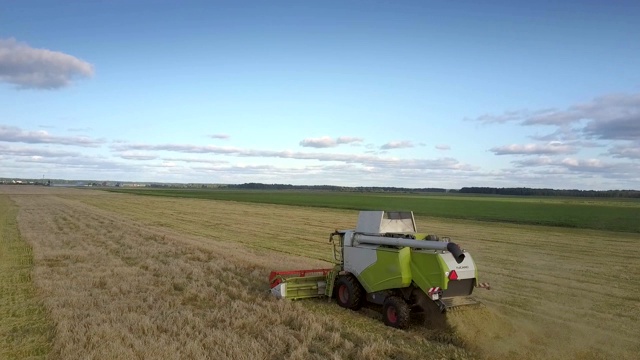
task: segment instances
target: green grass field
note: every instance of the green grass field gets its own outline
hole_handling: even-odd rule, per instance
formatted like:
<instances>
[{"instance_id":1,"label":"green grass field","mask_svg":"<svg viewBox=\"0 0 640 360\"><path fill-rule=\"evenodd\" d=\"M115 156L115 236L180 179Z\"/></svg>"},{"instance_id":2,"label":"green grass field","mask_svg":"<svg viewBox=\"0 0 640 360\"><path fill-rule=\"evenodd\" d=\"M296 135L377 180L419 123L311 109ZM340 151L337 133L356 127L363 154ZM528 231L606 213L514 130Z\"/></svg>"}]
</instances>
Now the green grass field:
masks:
<instances>
[{"instance_id":1,"label":"green grass field","mask_svg":"<svg viewBox=\"0 0 640 360\"><path fill-rule=\"evenodd\" d=\"M109 191L121 192L141 195L233 201L358 210L410 210L419 215L446 218L504 222L535 225L540 225L640 233L640 200L630 199L514 197L508 196L493 196L397 194L322 192L286 191L254 191L166 189L110 189Z\"/></svg>"},{"instance_id":2,"label":"green grass field","mask_svg":"<svg viewBox=\"0 0 640 360\"><path fill-rule=\"evenodd\" d=\"M31 247L21 239L17 224L16 216L18 209L7 196L0 195L0 320L0 359L36 359L45 358L50 349L53 333L53 325L49 321L46 310L37 296L32 280L33 256Z\"/></svg>"}]
</instances>

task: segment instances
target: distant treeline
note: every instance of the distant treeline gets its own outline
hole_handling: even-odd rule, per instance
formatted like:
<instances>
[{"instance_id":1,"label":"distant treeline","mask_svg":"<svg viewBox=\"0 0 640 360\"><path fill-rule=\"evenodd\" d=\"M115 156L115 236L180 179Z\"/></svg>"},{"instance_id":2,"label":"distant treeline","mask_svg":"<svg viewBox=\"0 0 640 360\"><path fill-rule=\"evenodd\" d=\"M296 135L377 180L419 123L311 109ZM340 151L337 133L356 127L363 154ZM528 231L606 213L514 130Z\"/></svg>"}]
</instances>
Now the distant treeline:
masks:
<instances>
[{"instance_id":1,"label":"distant treeline","mask_svg":"<svg viewBox=\"0 0 640 360\"><path fill-rule=\"evenodd\" d=\"M640 198L640 191L634 190L608 190L604 191L588 190L565 190L547 189L543 188L539 189L535 188L504 188L482 187L464 187L457 191L460 193L481 194L510 195L527 196L555 196L578 197L609 197L632 198Z\"/></svg>"},{"instance_id":2,"label":"distant treeline","mask_svg":"<svg viewBox=\"0 0 640 360\"><path fill-rule=\"evenodd\" d=\"M280 184L248 183L232 185L234 184L220 186L220 188L255 190L308 190L362 192L427 193L447 193L479 194L502 195L531 196L599 197L606 197L610 198L614 197L625 198L640 198L640 191L636 190L608 190L604 191L588 190L561 190L542 188L505 188L483 187L464 187L460 189L428 188L379 187L350 187L327 185L302 185Z\"/></svg>"},{"instance_id":3,"label":"distant treeline","mask_svg":"<svg viewBox=\"0 0 640 360\"><path fill-rule=\"evenodd\" d=\"M365 192L435 192L444 193L448 191L447 189L439 188L418 188L416 189L412 188L390 187L350 187L327 185L301 185L279 184L247 183L234 185L227 185L226 188L237 189L247 189L270 190L313 190L336 191Z\"/></svg>"}]
</instances>

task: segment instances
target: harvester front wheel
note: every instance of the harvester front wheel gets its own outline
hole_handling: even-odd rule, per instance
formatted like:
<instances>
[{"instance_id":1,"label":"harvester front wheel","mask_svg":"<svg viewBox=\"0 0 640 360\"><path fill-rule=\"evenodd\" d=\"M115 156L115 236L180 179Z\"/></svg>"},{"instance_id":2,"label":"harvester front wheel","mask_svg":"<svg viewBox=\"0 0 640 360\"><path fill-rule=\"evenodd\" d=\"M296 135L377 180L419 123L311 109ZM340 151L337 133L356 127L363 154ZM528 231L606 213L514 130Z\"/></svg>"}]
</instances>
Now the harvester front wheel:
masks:
<instances>
[{"instance_id":1,"label":"harvester front wheel","mask_svg":"<svg viewBox=\"0 0 640 360\"><path fill-rule=\"evenodd\" d=\"M384 301L383 308L383 313L384 321L385 325L401 329L407 328L409 324L410 314L410 308L404 299L396 296L390 296Z\"/></svg>"},{"instance_id":2,"label":"harvester front wheel","mask_svg":"<svg viewBox=\"0 0 640 360\"><path fill-rule=\"evenodd\" d=\"M365 296L363 289L354 276L350 275L343 275L338 277L336 284L337 302L341 307L347 308L353 310L357 310L361 308L363 304Z\"/></svg>"}]
</instances>

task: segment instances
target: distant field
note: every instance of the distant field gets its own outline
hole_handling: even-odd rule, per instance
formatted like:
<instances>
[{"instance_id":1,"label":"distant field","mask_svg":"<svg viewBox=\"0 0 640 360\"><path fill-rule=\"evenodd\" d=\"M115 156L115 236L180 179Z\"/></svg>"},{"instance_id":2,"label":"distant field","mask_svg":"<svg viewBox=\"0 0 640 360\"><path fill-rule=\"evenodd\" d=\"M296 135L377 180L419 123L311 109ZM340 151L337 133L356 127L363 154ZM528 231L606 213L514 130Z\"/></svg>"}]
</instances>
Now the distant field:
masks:
<instances>
[{"instance_id":1,"label":"distant field","mask_svg":"<svg viewBox=\"0 0 640 360\"><path fill-rule=\"evenodd\" d=\"M256 191L164 189L108 189L112 191L141 195L233 201L356 210L411 210L417 215L446 218L516 223L521 224L540 225L640 233L640 199L576 198L492 196L399 194L284 191Z\"/></svg>"}]
</instances>

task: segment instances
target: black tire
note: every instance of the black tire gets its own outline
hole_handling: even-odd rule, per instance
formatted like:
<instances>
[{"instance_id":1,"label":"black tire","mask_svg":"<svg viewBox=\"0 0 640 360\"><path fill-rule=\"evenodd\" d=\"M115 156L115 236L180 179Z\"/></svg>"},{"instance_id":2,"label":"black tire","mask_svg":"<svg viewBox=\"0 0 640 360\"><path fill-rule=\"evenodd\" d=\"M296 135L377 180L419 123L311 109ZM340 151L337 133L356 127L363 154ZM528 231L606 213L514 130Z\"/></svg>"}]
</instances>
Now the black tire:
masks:
<instances>
[{"instance_id":1,"label":"black tire","mask_svg":"<svg viewBox=\"0 0 640 360\"><path fill-rule=\"evenodd\" d=\"M335 290L337 302L341 307L347 308L353 310L357 310L361 308L364 302L365 296L365 292L357 280L353 275L343 275L338 277Z\"/></svg>"},{"instance_id":2,"label":"black tire","mask_svg":"<svg viewBox=\"0 0 640 360\"><path fill-rule=\"evenodd\" d=\"M393 327L400 329L404 329L408 327L409 323L410 315L410 308L404 299L397 296L390 296L385 299L383 306L383 316L385 325Z\"/></svg>"}]
</instances>

